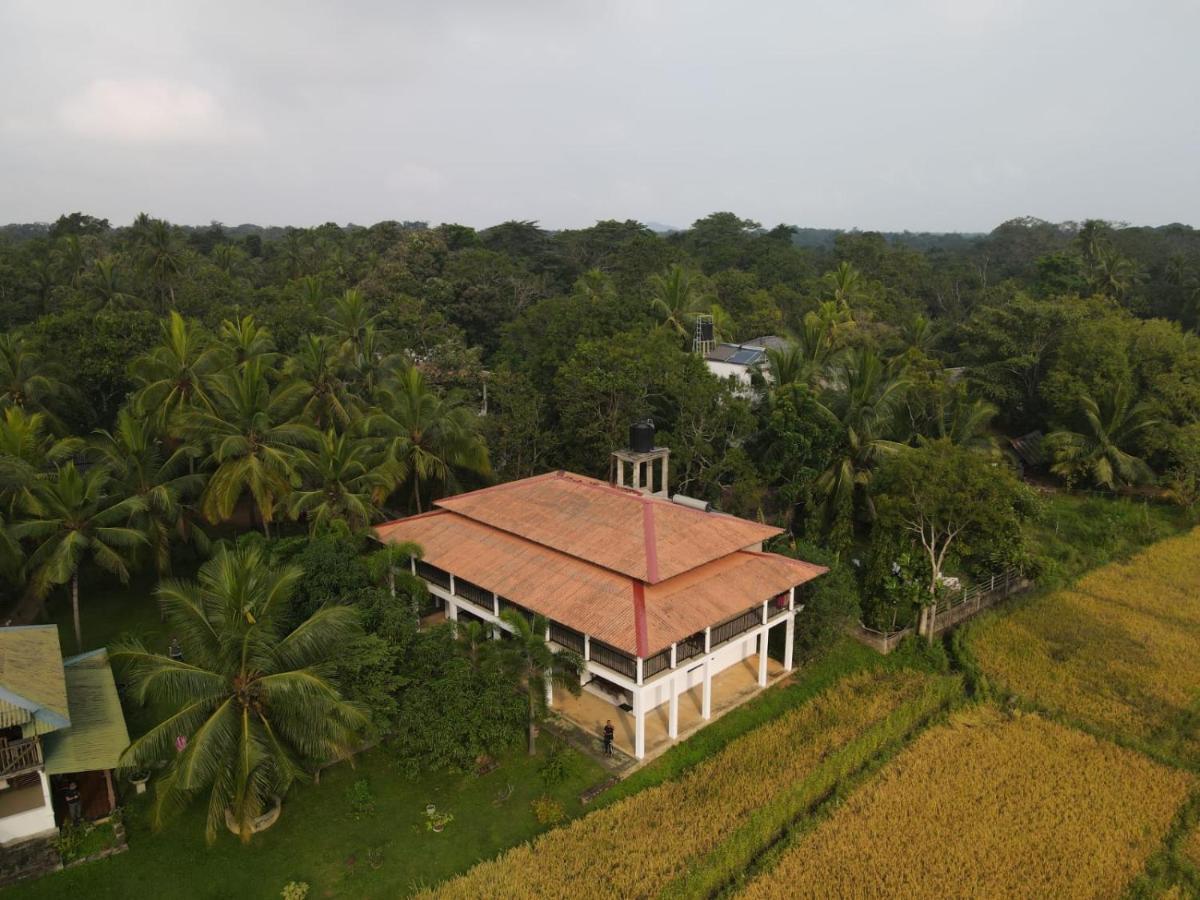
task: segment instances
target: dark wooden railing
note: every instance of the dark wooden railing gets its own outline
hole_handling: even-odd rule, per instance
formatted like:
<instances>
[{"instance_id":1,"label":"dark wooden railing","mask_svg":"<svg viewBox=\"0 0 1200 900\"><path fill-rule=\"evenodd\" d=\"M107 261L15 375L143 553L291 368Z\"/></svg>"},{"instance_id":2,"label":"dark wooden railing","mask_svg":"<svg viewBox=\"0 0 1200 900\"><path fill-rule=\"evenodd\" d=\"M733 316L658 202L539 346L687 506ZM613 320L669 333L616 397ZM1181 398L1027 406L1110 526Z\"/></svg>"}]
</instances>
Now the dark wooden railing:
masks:
<instances>
[{"instance_id":1,"label":"dark wooden railing","mask_svg":"<svg viewBox=\"0 0 1200 900\"><path fill-rule=\"evenodd\" d=\"M643 679L649 678L670 667L671 659L671 652L670 647L652 656L645 658L643 662Z\"/></svg>"},{"instance_id":2,"label":"dark wooden railing","mask_svg":"<svg viewBox=\"0 0 1200 900\"><path fill-rule=\"evenodd\" d=\"M477 585L462 578L455 577L455 596L466 601L490 614L494 614L493 594Z\"/></svg>"},{"instance_id":3,"label":"dark wooden railing","mask_svg":"<svg viewBox=\"0 0 1200 900\"><path fill-rule=\"evenodd\" d=\"M43 763L40 741L36 739L26 739L8 743L0 748L0 777L9 778L22 773L41 768Z\"/></svg>"},{"instance_id":4,"label":"dark wooden railing","mask_svg":"<svg viewBox=\"0 0 1200 900\"><path fill-rule=\"evenodd\" d=\"M762 623L761 605L756 607L734 618L715 626L711 629L710 646L714 647L747 631Z\"/></svg>"},{"instance_id":5,"label":"dark wooden railing","mask_svg":"<svg viewBox=\"0 0 1200 900\"><path fill-rule=\"evenodd\" d=\"M788 610L789 598L788 593L782 593L768 601L767 608L767 614L769 620L780 614Z\"/></svg>"},{"instance_id":6,"label":"dark wooden railing","mask_svg":"<svg viewBox=\"0 0 1200 900\"><path fill-rule=\"evenodd\" d=\"M582 633L554 621L549 622L550 640L568 649L580 654L584 653L584 637Z\"/></svg>"},{"instance_id":7,"label":"dark wooden railing","mask_svg":"<svg viewBox=\"0 0 1200 900\"><path fill-rule=\"evenodd\" d=\"M419 560L416 563L416 574L427 581L437 585L447 590L450 590L450 578L449 573L444 570L423 561Z\"/></svg>"},{"instance_id":8,"label":"dark wooden railing","mask_svg":"<svg viewBox=\"0 0 1200 900\"><path fill-rule=\"evenodd\" d=\"M631 655L618 650L593 638L589 642L589 659L628 677L636 679L637 670L636 659Z\"/></svg>"},{"instance_id":9,"label":"dark wooden railing","mask_svg":"<svg viewBox=\"0 0 1200 900\"><path fill-rule=\"evenodd\" d=\"M502 614L506 611L510 610L518 613L532 624L535 615L527 609L502 596L499 599L499 609Z\"/></svg>"},{"instance_id":10,"label":"dark wooden railing","mask_svg":"<svg viewBox=\"0 0 1200 900\"><path fill-rule=\"evenodd\" d=\"M676 663L677 665L685 660L701 655L705 652L705 636L704 632L699 632L681 641L677 642L676 649Z\"/></svg>"}]
</instances>

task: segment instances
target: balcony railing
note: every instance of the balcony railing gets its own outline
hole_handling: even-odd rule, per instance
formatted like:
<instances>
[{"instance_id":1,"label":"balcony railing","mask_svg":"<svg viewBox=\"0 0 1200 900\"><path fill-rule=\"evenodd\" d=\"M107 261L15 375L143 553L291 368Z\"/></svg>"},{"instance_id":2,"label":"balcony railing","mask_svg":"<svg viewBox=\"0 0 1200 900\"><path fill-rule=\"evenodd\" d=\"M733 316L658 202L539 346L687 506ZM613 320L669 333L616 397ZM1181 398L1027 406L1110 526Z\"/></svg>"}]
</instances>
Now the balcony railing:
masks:
<instances>
[{"instance_id":1,"label":"balcony railing","mask_svg":"<svg viewBox=\"0 0 1200 900\"><path fill-rule=\"evenodd\" d=\"M0 778L10 778L19 774L42 768L43 762L40 740L36 739L26 739L8 743L0 747Z\"/></svg>"},{"instance_id":2,"label":"balcony railing","mask_svg":"<svg viewBox=\"0 0 1200 900\"><path fill-rule=\"evenodd\" d=\"M550 640L568 649L580 654L584 653L584 637L582 633L552 620L549 624L550 632Z\"/></svg>"},{"instance_id":3,"label":"balcony railing","mask_svg":"<svg viewBox=\"0 0 1200 900\"><path fill-rule=\"evenodd\" d=\"M416 574L427 581L437 585L448 591L450 588L450 578L449 573L444 570L423 561L419 560L416 563Z\"/></svg>"},{"instance_id":4,"label":"balcony railing","mask_svg":"<svg viewBox=\"0 0 1200 900\"><path fill-rule=\"evenodd\" d=\"M756 607L711 629L710 646L714 647L750 630L756 626L762 624L761 613L761 605Z\"/></svg>"},{"instance_id":5,"label":"balcony railing","mask_svg":"<svg viewBox=\"0 0 1200 900\"><path fill-rule=\"evenodd\" d=\"M486 590L464 579L455 577L455 596L489 613L494 613L492 592Z\"/></svg>"},{"instance_id":6,"label":"balcony railing","mask_svg":"<svg viewBox=\"0 0 1200 900\"><path fill-rule=\"evenodd\" d=\"M677 665L685 660L704 654L705 650L705 633L699 632L677 643L676 648L676 661Z\"/></svg>"},{"instance_id":7,"label":"balcony railing","mask_svg":"<svg viewBox=\"0 0 1200 900\"><path fill-rule=\"evenodd\" d=\"M592 638L589 643L589 659L630 678L636 678L637 672L636 659L632 656Z\"/></svg>"},{"instance_id":8,"label":"balcony railing","mask_svg":"<svg viewBox=\"0 0 1200 900\"><path fill-rule=\"evenodd\" d=\"M789 596L786 592L771 599L767 605L767 614L768 620L775 618L778 615L788 610Z\"/></svg>"},{"instance_id":9,"label":"balcony railing","mask_svg":"<svg viewBox=\"0 0 1200 900\"><path fill-rule=\"evenodd\" d=\"M647 679L669 668L671 663L671 650L669 647L664 650L652 656L645 658L643 662L643 679Z\"/></svg>"}]
</instances>

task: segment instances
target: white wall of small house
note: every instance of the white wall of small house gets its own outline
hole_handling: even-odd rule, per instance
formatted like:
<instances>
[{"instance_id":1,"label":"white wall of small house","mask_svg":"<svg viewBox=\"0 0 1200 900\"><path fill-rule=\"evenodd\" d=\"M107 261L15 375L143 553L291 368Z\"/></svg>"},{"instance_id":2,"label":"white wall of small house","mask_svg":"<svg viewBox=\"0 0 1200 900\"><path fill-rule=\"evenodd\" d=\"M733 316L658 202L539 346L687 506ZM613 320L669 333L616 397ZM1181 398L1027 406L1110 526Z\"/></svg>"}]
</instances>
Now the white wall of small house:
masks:
<instances>
[{"instance_id":1,"label":"white wall of small house","mask_svg":"<svg viewBox=\"0 0 1200 900\"><path fill-rule=\"evenodd\" d=\"M6 845L57 831L51 798L49 781L44 771L39 771L39 776L43 802L41 806L18 813L0 818L0 845Z\"/></svg>"}]
</instances>

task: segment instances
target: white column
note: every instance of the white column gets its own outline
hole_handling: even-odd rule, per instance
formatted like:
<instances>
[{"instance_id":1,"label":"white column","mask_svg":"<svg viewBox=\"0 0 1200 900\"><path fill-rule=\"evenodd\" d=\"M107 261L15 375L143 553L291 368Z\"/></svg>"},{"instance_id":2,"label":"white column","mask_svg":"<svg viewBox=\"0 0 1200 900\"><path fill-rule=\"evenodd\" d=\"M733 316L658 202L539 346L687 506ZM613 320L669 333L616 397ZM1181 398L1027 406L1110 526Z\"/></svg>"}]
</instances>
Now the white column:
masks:
<instances>
[{"instance_id":1,"label":"white column","mask_svg":"<svg viewBox=\"0 0 1200 900\"><path fill-rule=\"evenodd\" d=\"M785 632L784 668L787 672L793 670L793 653L795 621L795 612L789 612L786 619Z\"/></svg>"},{"instance_id":2,"label":"white column","mask_svg":"<svg viewBox=\"0 0 1200 900\"><path fill-rule=\"evenodd\" d=\"M590 636L584 633L584 641L583 658L585 661L590 660Z\"/></svg>"},{"instance_id":3,"label":"white column","mask_svg":"<svg viewBox=\"0 0 1200 900\"><path fill-rule=\"evenodd\" d=\"M500 610L499 595L493 592L493 613L498 619L500 615Z\"/></svg>"},{"instance_id":4,"label":"white column","mask_svg":"<svg viewBox=\"0 0 1200 900\"><path fill-rule=\"evenodd\" d=\"M457 621L457 615L458 607L456 603L451 600L446 600L446 612L447 618L451 621Z\"/></svg>"},{"instance_id":5,"label":"white column","mask_svg":"<svg viewBox=\"0 0 1200 900\"><path fill-rule=\"evenodd\" d=\"M759 633L758 683L760 687L765 687L767 682L768 640L768 635L769 629L765 627Z\"/></svg>"},{"instance_id":6,"label":"white column","mask_svg":"<svg viewBox=\"0 0 1200 900\"><path fill-rule=\"evenodd\" d=\"M412 575L416 576L417 572L416 567L416 561L415 557L410 557L410 568Z\"/></svg>"},{"instance_id":7,"label":"white column","mask_svg":"<svg viewBox=\"0 0 1200 900\"><path fill-rule=\"evenodd\" d=\"M707 720L711 718L712 686L710 660L706 658L703 665L702 717L703 719Z\"/></svg>"},{"instance_id":8,"label":"white column","mask_svg":"<svg viewBox=\"0 0 1200 900\"><path fill-rule=\"evenodd\" d=\"M669 498L670 494L669 490L668 471L668 463L669 455L662 457L661 492L664 496Z\"/></svg>"},{"instance_id":9,"label":"white column","mask_svg":"<svg viewBox=\"0 0 1200 900\"><path fill-rule=\"evenodd\" d=\"M711 627L706 627L705 632L705 646L704 644L705 653L711 652Z\"/></svg>"},{"instance_id":10,"label":"white column","mask_svg":"<svg viewBox=\"0 0 1200 900\"><path fill-rule=\"evenodd\" d=\"M762 608L762 623L765 624L768 619L768 607L769 601L764 601Z\"/></svg>"},{"instance_id":11,"label":"white column","mask_svg":"<svg viewBox=\"0 0 1200 900\"><path fill-rule=\"evenodd\" d=\"M636 681L638 685L643 685L643 659L639 655L636 659Z\"/></svg>"},{"instance_id":12,"label":"white column","mask_svg":"<svg viewBox=\"0 0 1200 900\"><path fill-rule=\"evenodd\" d=\"M548 672L545 681L545 696L547 707L552 706L553 702L553 683Z\"/></svg>"},{"instance_id":13,"label":"white column","mask_svg":"<svg viewBox=\"0 0 1200 900\"><path fill-rule=\"evenodd\" d=\"M633 476L633 485L634 489L641 490L642 466L641 462L632 462Z\"/></svg>"},{"instance_id":14,"label":"white column","mask_svg":"<svg viewBox=\"0 0 1200 900\"><path fill-rule=\"evenodd\" d=\"M645 757L645 707L641 687L633 690L633 700L635 723L635 756L638 760Z\"/></svg>"},{"instance_id":15,"label":"white column","mask_svg":"<svg viewBox=\"0 0 1200 900\"><path fill-rule=\"evenodd\" d=\"M673 675L669 680L668 686L670 691L669 710L669 737L673 740L678 739L678 710L679 702L678 691L676 681Z\"/></svg>"},{"instance_id":16,"label":"white column","mask_svg":"<svg viewBox=\"0 0 1200 900\"><path fill-rule=\"evenodd\" d=\"M449 589L450 593L456 595L455 577L451 572L449 575L449 581L450 585Z\"/></svg>"},{"instance_id":17,"label":"white column","mask_svg":"<svg viewBox=\"0 0 1200 900\"><path fill-rule=\"evenodd\" d=\"M671 647L670 664L670 668L672 669L676 668L677 664L677 643L672 643Z\"/></svg>"}]
</instances>

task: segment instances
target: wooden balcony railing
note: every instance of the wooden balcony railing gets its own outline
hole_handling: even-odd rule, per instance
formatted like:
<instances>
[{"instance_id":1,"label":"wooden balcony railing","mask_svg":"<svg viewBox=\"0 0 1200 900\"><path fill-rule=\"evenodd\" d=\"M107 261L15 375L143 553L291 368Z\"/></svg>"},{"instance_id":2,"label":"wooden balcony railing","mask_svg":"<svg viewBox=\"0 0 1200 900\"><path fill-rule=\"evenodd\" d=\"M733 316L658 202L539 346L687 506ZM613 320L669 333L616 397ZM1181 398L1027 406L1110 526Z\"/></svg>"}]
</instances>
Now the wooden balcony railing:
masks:
<instances>
[{"instance_id":1,"label":"wooden balcony railing","mask_svg":"<svg viewBox=\"0 0 1200 900\"><path fill-rule=\"evenodd\" d=\"M19 774L41 768L43 764L41 745L39 739L26 739L8 743L0 747L0 778L10 778Z\"/></svg>"}]
</instances>

